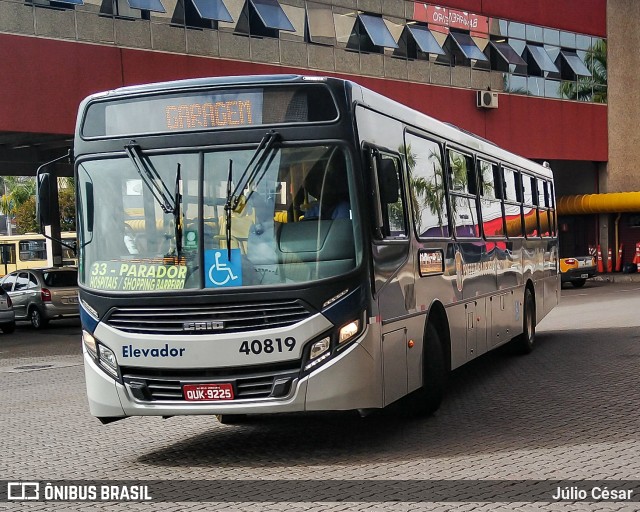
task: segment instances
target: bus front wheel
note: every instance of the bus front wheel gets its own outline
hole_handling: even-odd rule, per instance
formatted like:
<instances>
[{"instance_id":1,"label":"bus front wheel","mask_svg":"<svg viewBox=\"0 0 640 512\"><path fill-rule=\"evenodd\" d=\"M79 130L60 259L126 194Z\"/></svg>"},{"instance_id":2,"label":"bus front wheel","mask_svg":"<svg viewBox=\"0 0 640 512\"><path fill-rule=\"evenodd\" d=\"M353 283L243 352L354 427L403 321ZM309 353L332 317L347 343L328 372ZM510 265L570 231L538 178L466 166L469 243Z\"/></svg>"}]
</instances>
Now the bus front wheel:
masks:
<instances>
[{"instance_id":1,"label":"bus front wheel","mask_svg":"<svg viewBox=\"0 0 640 512\"><path fill-rule=\"evenodd\" d=\"M423 353L423 377L422 387L407 396L405 409L407 413L413 416L427 416L433 414L439 407L444 396L448 374L448 367L445 362L443 348L441 338L436 328L432 323L428 323L425 330Z\"/></svg>"}]
</instances>

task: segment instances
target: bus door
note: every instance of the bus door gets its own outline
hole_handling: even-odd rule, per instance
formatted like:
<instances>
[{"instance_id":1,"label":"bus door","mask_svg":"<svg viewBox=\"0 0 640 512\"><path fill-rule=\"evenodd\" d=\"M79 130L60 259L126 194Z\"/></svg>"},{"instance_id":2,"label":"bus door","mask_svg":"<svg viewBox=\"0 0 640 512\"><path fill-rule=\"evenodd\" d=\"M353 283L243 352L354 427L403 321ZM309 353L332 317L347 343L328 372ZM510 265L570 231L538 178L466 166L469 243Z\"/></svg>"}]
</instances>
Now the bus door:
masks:
<instances>
[{"instance_id":1,"label":"bus door","mask_svg":"<svg viewBox=\"0 0 640 512\"><path fill-rule=\"evenodd\" d=\"M398 156L371 149L369 155L373 194L374 230L374 240L372 246L375 282L375 293L377 297L379 315L382 322L387 324L389 328L383 327L382 341L383 357L384 403L386 405L405 395L409 390L407 342L410 334L406 324L402 319L415 307L415 277L413 269L413 260L410 255L410 245L406 227L405 203L402 191L401 168L401 161Z\"/></svg>"},{"instance_id":2,"label":"bus door","mask_svg":"<svg viewBox=\"0 0 640 512\"><path fill-rule=\"evenodd\" d=\"M10 243L6 243L0 244L0 275L4 276L5 275L17 269L16 262L16 245L14 241Z\"/></svg>"},{"instance_id":3,"label":"bus door","mask_svg":"<svg viewBox=\"0 0 640 512\"><path fill-rule=\"evenodd\" d=\"M415 280L414 257L409 234L405 193L403 182L404 128L399 121L359 106L356 110L356 119L360 138L364 149L366 200L370 206L373 237L371 245L374 309L374 314L379 320L381 341L384 405L389 404L421 385L421 343L408 350L408 339L421 340L424 332L424 317L416 316Z\"/></svg>"}]
</instances>

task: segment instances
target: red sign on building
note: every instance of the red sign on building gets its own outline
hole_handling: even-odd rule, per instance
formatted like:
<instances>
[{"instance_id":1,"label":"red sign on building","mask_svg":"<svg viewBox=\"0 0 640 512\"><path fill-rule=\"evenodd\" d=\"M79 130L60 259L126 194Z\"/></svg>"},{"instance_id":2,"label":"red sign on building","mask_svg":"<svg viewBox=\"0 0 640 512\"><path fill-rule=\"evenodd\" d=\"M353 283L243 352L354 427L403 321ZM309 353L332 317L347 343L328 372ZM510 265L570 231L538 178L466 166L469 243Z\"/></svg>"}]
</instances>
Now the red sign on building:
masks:
<instances>
[{"instance_id":1,"label":"red sign on building","mask_svg":"<svg viewBox=\"0 0 640 512\"><path fill-rule=\"evenodd\" d=\"M488 33L489 21L487 17L463 11L421 3L414 3L414 19L428 23L431 30L448 33L449 28L457 28L469 31L472 36L476 35L480 35Z\"/></svg>"}]
</instances>

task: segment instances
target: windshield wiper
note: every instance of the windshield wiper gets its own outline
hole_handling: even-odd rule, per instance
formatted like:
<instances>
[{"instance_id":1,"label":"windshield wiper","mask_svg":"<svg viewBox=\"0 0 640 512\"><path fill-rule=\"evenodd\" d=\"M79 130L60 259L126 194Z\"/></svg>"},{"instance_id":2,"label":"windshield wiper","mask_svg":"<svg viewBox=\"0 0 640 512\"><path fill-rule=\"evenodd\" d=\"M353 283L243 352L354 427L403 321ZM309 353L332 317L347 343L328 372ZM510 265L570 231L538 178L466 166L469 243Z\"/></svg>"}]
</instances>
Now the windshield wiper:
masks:
<instances>
[{"instance_id":1,"label":"windshield wiper","mask_svg":"<svg viewBox=\"0 0 640 512\"><path fill-rule=\"evenodd\" d=\"M178 206L170 191L154 167L149 159L145 156L140 146L132 141L124 147L127 154L143 182L151 192L164 213L171 213L175 215Z\"/></svg>"},{"instance_id":2,"label":"windshield wiper","mask_svg":"<svg viewBox=\"0 0 640 512\"><path fill-rule=\"evenodd\" d=\"M275 130L269 130L262 139L259 144L247 166L243 172L235 188L231 194L228 189L227 202L236 213L241 213L246 203L253 192L254 182L259 183L275 157L276 153L272 151L280 136ZM249 186L249 193L245 199L243 192ZM262 172L256 181L256 178L262 169Z\"/></svg>"},{"instance_id":3,"label":"windshield wiper","mask_svg":"<svg viewBox=\"0 0 640 512\"><path fill-rule=\"evenodd\" d=\"M231 233L232 211L233 210L231 198L232 174L232 167L233 161L231 158L229 161L229 167L227 185L227 191L226 189L227 198L224 209L225 211L225 229L226 241L228 257L228 261L231 262Z\"/></svg>"},{"instance_id":4,"label":"windshield wiper","mask_svg":"<svg viewBox=\"0 0 640 512\"><path fill-rule=\"evenodd\" d=\"M181 165L179 162L177 166L174 196L174 203L175 207L173 212L174 220L174 225L176 241L176 250L177 256L179 259L182 248L182 232L181 203L180 185L181 181Z\"/></svg>"}]
</instances>

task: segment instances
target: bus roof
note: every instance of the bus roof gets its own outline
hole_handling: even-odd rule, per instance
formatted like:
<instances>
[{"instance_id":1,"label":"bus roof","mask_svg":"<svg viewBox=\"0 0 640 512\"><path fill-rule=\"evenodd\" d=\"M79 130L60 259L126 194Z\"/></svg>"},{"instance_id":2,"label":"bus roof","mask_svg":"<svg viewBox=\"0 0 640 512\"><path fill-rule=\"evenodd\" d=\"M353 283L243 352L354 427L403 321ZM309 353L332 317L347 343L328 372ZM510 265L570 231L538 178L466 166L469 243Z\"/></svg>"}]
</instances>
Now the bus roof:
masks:
<instances>
[{"instance_id":1,"label":"bus roof","mask_svg":"<svg viewBox=\"0 0 640 512\"><path fill-rule=\"evenodd\" d=\"M151 93L176 91L221 86L247 86L261 84L285 84L317 82L323 82L336 85L341 83L351 89L353 99L367 107L398 119L407 124L486 155L548 178L552 177L551 169L501 148L493 143L475 134L424 114L350 80L331 77L288 74L276 74L274 75L258 75L211 77L179 80L128 86L91 95L82 102L80 110L91 100Z\"/></svg>"}]
</instances>

